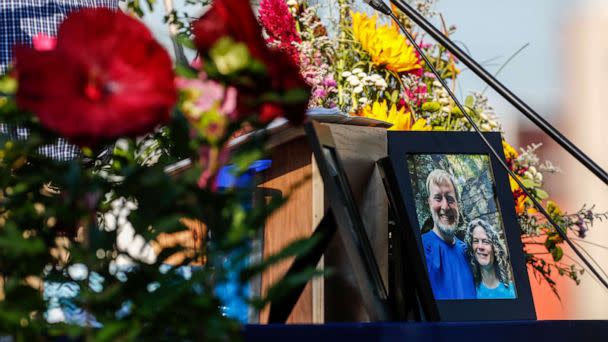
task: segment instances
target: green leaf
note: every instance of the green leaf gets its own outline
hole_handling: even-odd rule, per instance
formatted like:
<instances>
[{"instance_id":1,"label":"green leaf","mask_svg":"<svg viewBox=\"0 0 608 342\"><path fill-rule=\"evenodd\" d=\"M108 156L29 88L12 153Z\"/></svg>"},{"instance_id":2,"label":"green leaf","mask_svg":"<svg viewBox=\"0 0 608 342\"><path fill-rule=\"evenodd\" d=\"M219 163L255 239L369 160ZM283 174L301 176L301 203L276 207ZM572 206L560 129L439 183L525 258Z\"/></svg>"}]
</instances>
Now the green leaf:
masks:
<instances>
[{"instance_id":1,"label":"green leaf","mask_svg":"<svg viewBox=\"0 0 608 342\"><path fill-rule=\"evenodd\" d=\"M553 257L554 261L558 262L559 261L562 259L564 253L563 252L562 248L558 246L556 246L552 251L551 249L551 253Z\"/></svg>"},{"instance_id":2,"label":"green leaf","mask_svg":"<svg viewBox=\"0 0 608 342\"><path fill-rule=\"evenodd\" d=\"M539 188L538 187L535 191L536 193L536 197L542 200L548 198L549 196L549 194L545 191Z\"/></svg>"},{"instance_id":3,"label":"green leaf","mask_svg":"<svg viewBox=\"0 0 608 342\"><path fill-rule=\"evenodd\" d=\"M101 342L106 341L113 341L118 340L120 336L131 330L130 329L129 322L119 321L112 321L107 323L100 329L96 335L96 340Z\"/></svg>"},{"instance_id":4,"label":"green leaf","mask_svg":"<svg viewBox=\"0 0 608 342\"><path fill-rule=\"evenodd\" d=\"M188 35L187 35L183 33L179 33L176 37L177 42L181 45L185 47L190 49L195 50L196 48L193 42Z\"/></svg>"},{"instance_id":5,"label":"green leaf","mask_svg":"<svg viewBox=\"0 0 608 342\"><path fill-rule=\"evenodd\" d=\"M4 77L0 78L0 93L9 94L13 94L16 92L17 86L17 81L13 78L7 77Z\"/></svg>"},{"instance_id":6,"label":"green leaf","mask_svg":"<svg viewBox=\"0 0 608 342\"><path fill-rule=\"evenodd\" d=\"M535 188L539 186L539 184L534 182L534 181L524 178L519 180L521 181L521 183L528 189Z\"/></svg>"},{"instance_id":7,"label":"green leaf","mask_svg":"<svg viewBox=\"0 0 608 342\"><path fill-rule=\"evenodd\" d=\"M472 108L474 104L474 97L470 95L466 97L465 102L465 107L470 107Z\"/></svg>"},{"instance_id":8,"label":"green leaf","mask_svg":"<svg viewBox=\"0 0 608 342\"><path fill-rule=\"evenodd\" d=\"M393 103L397 103L400 94L398 90L395 90L391 93L390 98L391 102Z\"/></svg>"},{"instance_id":9,"label":"green leaf","mask_svg":"<svg viewBox=\"0 0 608 342\"><path fill-rule=\"evenodd\" d=\"M181 76L187 78L193 79L198 77L197 71L188 66L180 64L178 64L175 71L178 76Z\"/></svg>"},{"instance_id":10,"label":"green leaf","mask_svg":"<svg viewBox=\"0 0 608 342\"><path fill-rule=\"evenodd\" d=\"M545 242L544 244L547 249L547 250L551 251L552 254L553 252L553 251L556 246L555 240L549 237L545 240Z\"/></svg>"},{"instance_id":11,"label":"green leaf","mask_svg":"<svg viewBox=\"0 0 608 342\"><path fill-rule=\"evenodd\" d=\"M292 289L298 286L306 283L313 278L319 276L323 276L329 273L323 270L319 270L314 267L308 267L301 272L293 275L284 277L268 289L266 298L264 298L264 302L275 302L280 300L286 296Z\"/></svg>"},{"instance_id":12,"label":"green leaf","mask_svg":"<svg viewBox=\"0 0 608 342\"><path fill-rule=\"evenodd\" d=\"M426 102L423 104L422 104L421 108L423 111L434 112L438 112L441 108L441 104L437 102L432 101L430 102Z\"/></svg>"},{"instance_id":13,"label":"green leaf","mask_svg":"<svg viewBox=\"0 0 608 342\"><path fill-rule=\"evenodd\" d=\"M241 279L246 280L262 271L268 267L281 261L289 257L303 254L311 250L321 241L320 237L316 237L300 239L296 240L284 248L280 252L265 258L265 260L257 264L252 265L242 272Z\"/></svg>"}]
</instances>

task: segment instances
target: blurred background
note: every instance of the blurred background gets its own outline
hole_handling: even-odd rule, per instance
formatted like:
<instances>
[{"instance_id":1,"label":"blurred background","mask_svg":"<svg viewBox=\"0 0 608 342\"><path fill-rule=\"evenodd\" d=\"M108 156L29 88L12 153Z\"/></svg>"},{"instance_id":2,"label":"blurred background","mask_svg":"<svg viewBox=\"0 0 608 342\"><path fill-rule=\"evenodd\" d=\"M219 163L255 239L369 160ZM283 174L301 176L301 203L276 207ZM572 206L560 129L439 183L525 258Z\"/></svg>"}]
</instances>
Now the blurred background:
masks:
<instances>
[{"instance_id":1,"label":"blurred background","mask_svg":"<svg viewBox=\"0 0 608 342\"><path fill-rule=\"evenodd\" d=\"M433 0L435 10L442 14L447 25L455 25L457 29L452 39L493 74L503 67L496 77L602 167L608 171L608 133L603 131L608 127L608 7L606 0L509 0ZM561 173L545 177L546 188L554 200L567 212L574 212L584 205L595 205L598 212L608 212L608 187L594 176L489 88L486 92L497 113L508 140L514 146L525 146L535 143L544 144L537 152L541 158L549 160L561 168ZM578 287L572 280L556 275L561 299L557 298L545 284L540 283L530 274L538 319L608 319L608 292L586 271ZM579 242L604 269L608 268L608 222L595 222L584 241ZM456 95L463 98L471 92L482 90L487 86L462 65ZM157 2L155 13L146 16L145 20L162 42L169 47L168 30L162 22L165 0ZM322 7L324 16L330 18L337 10L333 1L316 1ZM174 7L180 11L200 11L203 9L185 5L185 0L174 0ZM356 9L366 8L362 1L357 0ZM575 258L572 252L566 251L567 257ZM433 23L440 23L437 17Z\"/></svg>"}]
</instances>

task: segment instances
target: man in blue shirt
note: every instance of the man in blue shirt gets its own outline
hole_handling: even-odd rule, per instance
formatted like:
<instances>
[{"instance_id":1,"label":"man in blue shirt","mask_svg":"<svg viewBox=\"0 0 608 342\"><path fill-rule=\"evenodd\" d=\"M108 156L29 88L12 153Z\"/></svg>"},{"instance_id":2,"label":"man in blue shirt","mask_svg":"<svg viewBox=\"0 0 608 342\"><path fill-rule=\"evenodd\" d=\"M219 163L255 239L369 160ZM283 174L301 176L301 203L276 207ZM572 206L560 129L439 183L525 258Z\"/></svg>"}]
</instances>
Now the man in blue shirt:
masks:
<instances>
[{"instance_id":1,"label":"man in blue shirt","mask_svg":"<svg viewBox=\"0 0 608 342\"><path fill-rule=\"evenodd\" d=\"M455 236L459 221L458 194L453 177L446 170L436 169L429 174L426 181L426 188L428 196L427 200L433 221L433 229L421 237L424 249L429 279L436 300L459 299L476 299L475 287L471 269L466 254L466 244Z\"/></svg>"}]
</instances>

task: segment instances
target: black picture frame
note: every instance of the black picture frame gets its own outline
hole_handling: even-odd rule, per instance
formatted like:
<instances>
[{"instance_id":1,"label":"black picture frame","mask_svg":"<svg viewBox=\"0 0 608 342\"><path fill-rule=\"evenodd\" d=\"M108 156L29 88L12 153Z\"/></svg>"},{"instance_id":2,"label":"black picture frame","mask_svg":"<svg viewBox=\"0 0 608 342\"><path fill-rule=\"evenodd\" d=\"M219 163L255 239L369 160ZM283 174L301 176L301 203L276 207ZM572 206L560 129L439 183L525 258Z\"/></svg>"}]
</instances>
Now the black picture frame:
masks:
<instances>
[{"instance_id":1,"label":"black picture frame","mask_svg":"<svg viewBox=\"0 0 608 342\"><path fill-rule=\"evenodd\" d=\"M324 191L331 210L325 214L333 214L338 233L343 241L346 254L351 264L354 275L363 303L371 321L391 321L393 316L388 301L388 294L370 242L368 237L356 202L329 127L313 120L305 125L306 134L324 184Z\"/></svg>"},{"instance_id":2,"label":"black picture frame","mask_svg":"<svg viewBox=\"0 0 608 342\"><path fill-rule=\"evenodd\" d=\"M412 280L415 287L425 320L436 321L532 320L536 317L520 234L520 229L515 210L515 205L509 183L508 175L478 135L473 132L430 132L388 131L388 157L379 162L389 199L398 227L402 228L396 238L401 240L399 245L405 249L400 255L407 260L402 264L417 276ZM434 294L427 268L427 262L423 245L422 231L423 225L418 211L423 211L420 198L426 196L427 204L431 203L425 187L414 194L414 188L419 189L422 177L413 177L419 173L410 173L410 163L416 169L415 163L429 158L432 160L474 158L487 161L488 177L496 207L493 212L495 221L502 225L502 233L497 229L506 246L512 273L512 284L515 289L515 298L481 299L466 297L466 299L440 298L443 294ZM500 133L483 133L493 148L504 159ZM435 220L446 219L435 213ZM476 252L466 262L474 258L478 261ZM457 209L455 216L461 217L462 213ZM490 200L484 208L491 206ZM453 188L458 186L452 180ZM481 292L475 283L477 293ZM459 246L467 246L463 241ZM457 225L459 219L454 219Z\"/></svg>"}]
</instances>

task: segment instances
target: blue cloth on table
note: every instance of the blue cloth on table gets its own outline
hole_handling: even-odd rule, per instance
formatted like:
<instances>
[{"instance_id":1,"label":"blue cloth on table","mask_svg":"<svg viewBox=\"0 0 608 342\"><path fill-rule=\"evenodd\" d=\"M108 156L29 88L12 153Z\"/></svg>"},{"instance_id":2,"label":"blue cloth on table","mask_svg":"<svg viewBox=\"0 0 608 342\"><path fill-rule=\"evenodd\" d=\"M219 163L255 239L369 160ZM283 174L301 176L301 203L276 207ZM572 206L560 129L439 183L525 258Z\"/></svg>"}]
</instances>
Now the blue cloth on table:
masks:
<instances>
[{"instance_id":1,"label":"blue cloth on table","mask_svg":"<svg viewBox=\"0 0 608 342\"><path fill-rule=\"evenodd\" d=\"M476 299L476 292L472 272L466 256L466 244L454 236L455 244L449 244L443 241L435 232L431 231L422 235L422 241L424 249L429 278L435 299L439 300L454 299Z\"/></svg>"}]
</instances>

